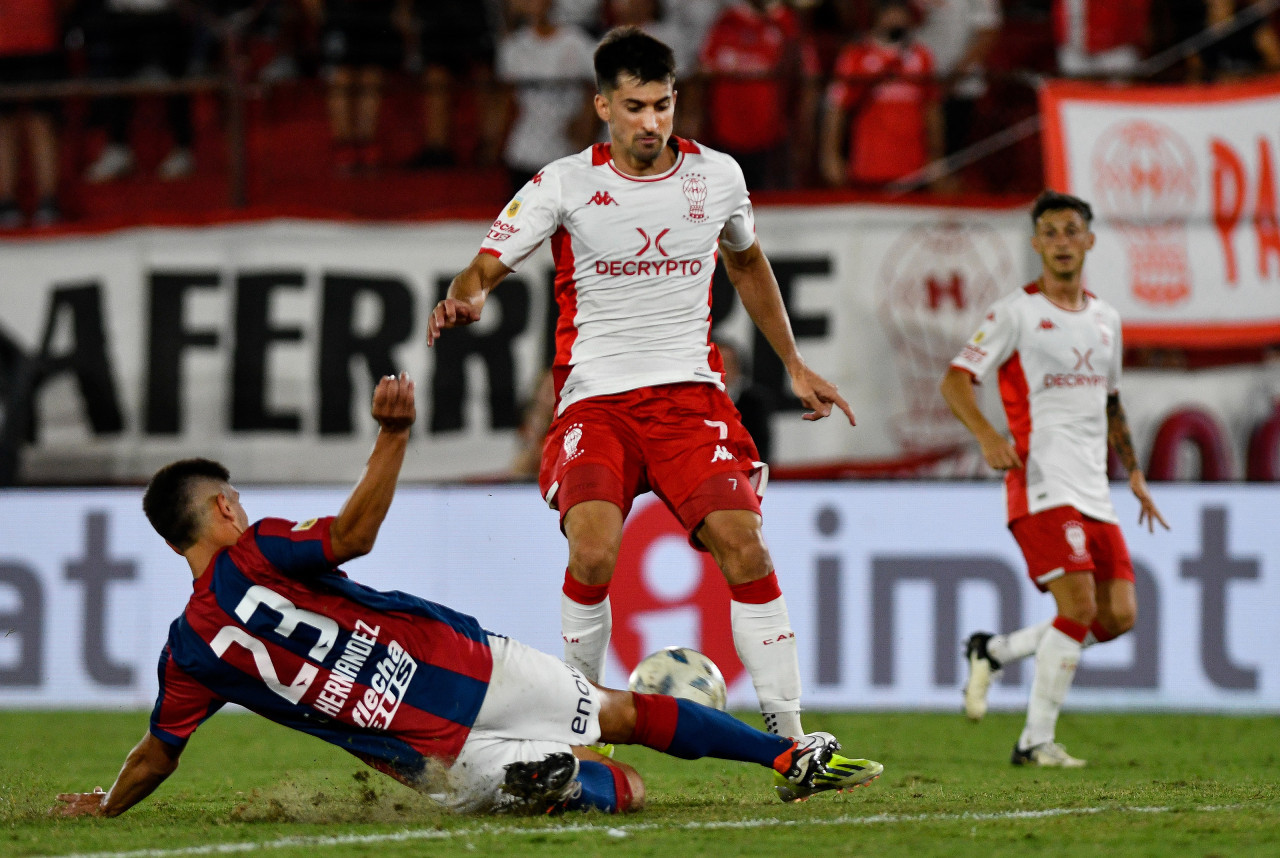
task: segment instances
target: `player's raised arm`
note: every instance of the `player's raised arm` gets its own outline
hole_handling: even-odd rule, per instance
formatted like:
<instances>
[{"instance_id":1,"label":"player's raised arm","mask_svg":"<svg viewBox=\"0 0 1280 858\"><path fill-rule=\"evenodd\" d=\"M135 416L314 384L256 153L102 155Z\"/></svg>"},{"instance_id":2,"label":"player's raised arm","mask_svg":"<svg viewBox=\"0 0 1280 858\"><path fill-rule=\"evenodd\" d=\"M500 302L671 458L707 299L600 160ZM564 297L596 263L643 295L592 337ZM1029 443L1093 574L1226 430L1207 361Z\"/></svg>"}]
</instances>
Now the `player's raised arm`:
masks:
<instances>
[{"instance_id":1,"label":"player's raised arm","mask_svg":"<svg viewBox=\"0 0 1280 858\"><path fill-rule=\"evenodd\" d=\"M834 385L809 368L798 351L787 313L776 278L764 253L757 241L744 250L735 251L721 244L720 251L726 270L748 314L782 361L789 374L793 392L809 410L803 419L816 420L828 416L834 405L843 411L851 425L856 425L852 409Z\"/></svg>"},{"instance_id":2,"label":"player's raised arm","mask_svg":"<svg viewBox=\"0 0 1280 858\"><path fill-rule=\"evenodd\" d=\"M975 437L981 448L984 458L989 466L998 470L1020 469L1023 464L1013 445L999 433L981 411L973 387L973 380L970 374L953 366L949 368L941 384L941 393L953 413Z\"/></svg>"},{"instance_id":3,"label":"player's raised arm","mask_svg":"<svg viewBox=\"0 0 1280 858\"><path fill-rule=\"evenodd\" d=\"M429 319L427 338L428 347L432 345L444 329L470 324L479 320L487 296L512 270L491 253L480 252L463 271L458 274L451 283L446 297L437 303Z\"/></svg>"},{"instance_id":4,"label":"player's raised arm","mask_svg":"<svg viewBox=\"0 0 1280 858\"><path fill-rule=\"evenodd\" d=\"M414 383L406 372L396 376L385 376L380 381L373 396L372 415L381 427L362 476L330 527L331 548L336 562L340 563L368 553L372 548L391 503L416 414L414 398Z\"/></svg>"},{"instance_id":5,"label":"player's raised arm","mask_svg":"<svg viewBox=\"0 0 1280 858\"><path fill-rule=\"evenodd\" d=\"M86 815L113 817L122 813L152 793L177 767L182 748L166 743L148 732L128 755L118 776L110 790L104 792L100 787L89 793L64 793L57 796L59 803L49 811L49 815L70 817Z\"/></svg>"}]
</instances>

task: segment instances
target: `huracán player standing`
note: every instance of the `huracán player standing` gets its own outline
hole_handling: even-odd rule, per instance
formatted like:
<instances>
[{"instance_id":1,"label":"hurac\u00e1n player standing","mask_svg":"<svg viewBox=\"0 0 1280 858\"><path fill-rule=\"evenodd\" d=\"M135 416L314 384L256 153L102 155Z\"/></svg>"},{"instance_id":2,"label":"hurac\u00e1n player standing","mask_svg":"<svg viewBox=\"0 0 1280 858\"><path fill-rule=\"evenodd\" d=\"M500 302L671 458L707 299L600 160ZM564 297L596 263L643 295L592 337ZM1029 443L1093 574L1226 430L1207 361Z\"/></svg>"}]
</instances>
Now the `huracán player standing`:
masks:
<instances>
[{"instance_id":1,"label":"hurac\u00e1n player standing","mask_svg":"<svg viewBox=\"0 0 1280 858\"><path fill-rule=\"evenodd\" d=\"M816 421L838 407L853 424L853 412L833 385L808 368L797 349L776 280L754 234L754 216L741 170L730 157L671 134L676 98L671 49L635 28L618 28L605 35L595 54L597 113L609 126L610 141L551 163L524 186L494 223L476 258L453 282L429 320L429 343L448 328L478 321L488 293L550 238L559 308L554 367L557 410L544 447L539 483L547 502L558 511L570 547L561 607L566 659L595 681L601 677L611 629L609 592L626 516L636 496L652 488L683 524L694 547L711 552L729 583L734 644L754 683L768 729L783 735L801 737L799 660L787 610L762 534L759 501L768 473L723 388L720 355L710 343L710 287L718 251L746 310L785 364L795 393Z\"/></svg>"},{"instance_id":2,"label":"hurac\u00e1n player standing","mask_svg":"<svg viewBox=\"0 0 1280 858\"><path fill-rule=\"evenodd\" d=\"M1035 654L1035 667L1025 727L1012 753L1013 764L1074 767L1086 765L1055 741L1056 722L1085 645L1111 640L1132 628L1137 614L1133 567L1110 497L1107 469L1108 442L1128 472L1130 486L1141 505L1139 523L1167 525L1152 500L1136 458L1118 389L1122 362L1121 325L1116 310L1082 287L1082 271L1086 255L1094 243L1091 206L1079 198L1046 190L1032 205L1033 247L1042 259L1042 277L994 304L984 322L949 368L940 389L953 412L976 437L989 466L1004 471L1009 526L1024 555L1033 583L1054 596L1058 613L1053 620L1001 635L973 633L966 646L969 674L965 690L965 712L973 721L983 718L993 672L1009 661ZM1005 440L979 410L972 384L996 373L1013 441Z\"/></svg>"}]
</instances>

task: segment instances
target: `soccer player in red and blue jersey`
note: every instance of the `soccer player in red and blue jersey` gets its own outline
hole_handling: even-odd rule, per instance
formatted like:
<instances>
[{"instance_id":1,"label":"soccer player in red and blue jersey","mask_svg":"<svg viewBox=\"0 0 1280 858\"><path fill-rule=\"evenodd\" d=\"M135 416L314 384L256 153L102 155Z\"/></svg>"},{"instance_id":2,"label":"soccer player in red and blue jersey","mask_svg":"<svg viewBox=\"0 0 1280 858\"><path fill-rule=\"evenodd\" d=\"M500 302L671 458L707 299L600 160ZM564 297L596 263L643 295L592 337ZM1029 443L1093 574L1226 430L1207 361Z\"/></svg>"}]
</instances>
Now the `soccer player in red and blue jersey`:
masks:
<instances>
[{"instance_id":1,"label":"soccer player in red and blue jersey","mask_svg":"<svg viewBox=\"0 0 1280 858\"><path fill-rule=\"evenodd\" d=\"M370 765L462 812L595 808L618 813L642 806L645 786L634 768L583 748L596 742L642 744L688 760L706 756L760 763L786 776L794 797L866 784L882 772L881 764L834 755L840 746L830 734L814 733L799 742L758 731L722 712L673 697L609 690L589 683L575 667L482 628L475 618L403 592L379 592L350 580L339 565L370 552L392 500L415 417L413 382L404 374L381 379L374 393L372 414L381 427L364 473L337 516L298 522L269 518L251 524L225 467L207 459L184 459L160 469L149 484L142 505L155 530L190 564L193 597L173 625L158 666L160 689L147 734L130 753L111 790L59 795L61 814L116 816L146 797L176 769L181 752L200 724L227 703L236 703L274 721L341 746Z\"/></svg>"}]
</instances>

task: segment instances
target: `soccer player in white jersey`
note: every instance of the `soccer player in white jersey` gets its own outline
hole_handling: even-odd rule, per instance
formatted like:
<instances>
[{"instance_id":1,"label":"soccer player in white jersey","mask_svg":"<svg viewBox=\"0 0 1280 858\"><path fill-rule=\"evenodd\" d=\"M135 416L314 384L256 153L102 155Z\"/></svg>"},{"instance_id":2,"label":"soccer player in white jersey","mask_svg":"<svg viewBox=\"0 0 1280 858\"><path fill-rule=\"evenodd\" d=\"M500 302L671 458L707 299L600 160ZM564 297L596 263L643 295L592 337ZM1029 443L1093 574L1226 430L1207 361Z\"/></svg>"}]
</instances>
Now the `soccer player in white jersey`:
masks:
<instances>
[{"instance_id":1,"label":"soccer player in white jersey","mask_svg":"<svg viewBox=\"0 0 1280 858\"><path fill-rule=\"evenodd\" d=\"M710 284L719 254L746 310L784 363L809 420L822 419L837 406L853 425L853 411L834 386L807 366L796 345L776 279L755 235L753 212L741 170L730 157L671 134L676 96L671 49L634 27L608 32L595 52L596 112L609 127L610 141L551 163L524 186L495 221L474 260L454 280L429 320L429 344L445 329L478 321L488 294L545 240L551 240L559 308L553 376L557 399L556 416L547 434L539 480L546 501L559 511L570 551L561 600L566 660L599 682L612 626L608 589L616 564L624 521L635 497L652 488L683 524L693 546L711 553L729 582L734 644L754 683L767 729L785 736L802 737L797 647L785 604L762 533L759 499L768 472L724 389L720 356L710 339Z\"/></svg>"},{"instance_id":2,"label":"soccer player in white jersey","mask_svg":"<svg viewBox=\"0 0 1280 858\"><path fill-rule=\"evenodd\" d=\"M1135 455L1119 392L1122 356L1121 326L1117 311L1082 286L1082 268L1094 241L1091 206L1077 197L1046 191L1036 199L1031 214L1034 230L1031 244L1043 263L1041 278L993 304L981 327L951 364L940 390L954 413L975 436L990 467L1004 471L1009 526L1024 555L1032 581L1055 598L1057 613L1053 620L1001 635L974 633L965 644L970 671L965 690L965 712L975 722L985 714L991 675L1009 661L1035 654L1035 668L1025 727L1013 750L1013 764L1076 767L1086 765L1055 741L1056 722L1085 645L1111 640L1132 628L1137 614L1133 568L1108 490L1108 442L1129 473L1129 485L1140 503L1139 524L1168 526L1153 502ZM1001 435L980 411L972 384L996 374L1013 442Z\"/></svg>"}]
</instances>

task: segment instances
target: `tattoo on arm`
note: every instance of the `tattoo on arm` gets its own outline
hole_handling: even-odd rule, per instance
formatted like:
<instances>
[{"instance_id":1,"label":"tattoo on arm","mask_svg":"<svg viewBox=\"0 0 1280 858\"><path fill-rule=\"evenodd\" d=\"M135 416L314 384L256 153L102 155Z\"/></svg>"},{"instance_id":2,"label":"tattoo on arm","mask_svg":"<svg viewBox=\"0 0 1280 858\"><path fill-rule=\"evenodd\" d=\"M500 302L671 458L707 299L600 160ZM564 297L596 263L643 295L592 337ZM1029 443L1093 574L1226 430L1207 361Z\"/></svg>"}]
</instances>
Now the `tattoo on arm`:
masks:
<instances>
[{"instance_id":1,"label":"tattoo on arm","mask_svg":"<svg viewBox=\"0 0 1280 858\"><path fill-rule=\"evenodd\" d=\"M1111 447L1115 450L1127 472L1131 473L1138 468L1138 464L1124 410L1118 394L1108 395L1106 408L1108 425L1108 440Z\"/></svg>"}]
</instances>

